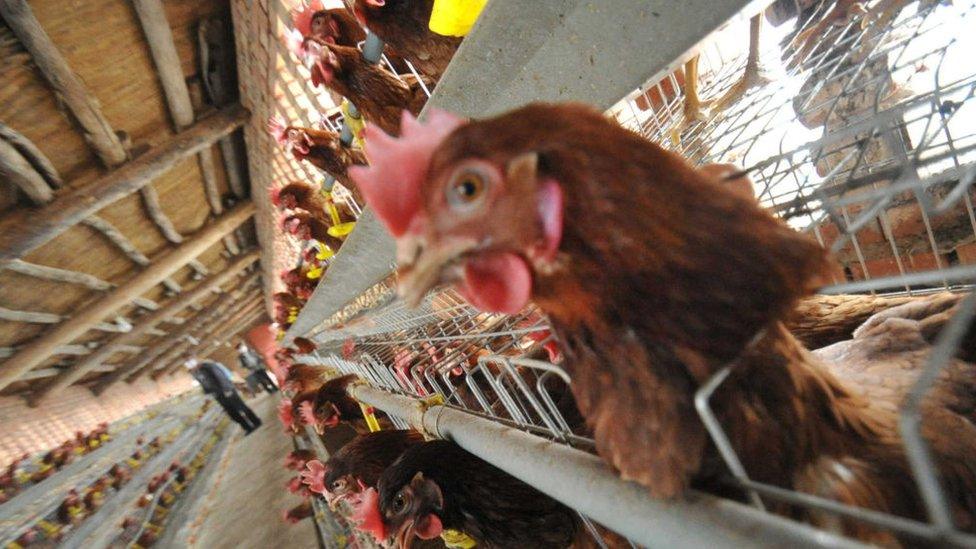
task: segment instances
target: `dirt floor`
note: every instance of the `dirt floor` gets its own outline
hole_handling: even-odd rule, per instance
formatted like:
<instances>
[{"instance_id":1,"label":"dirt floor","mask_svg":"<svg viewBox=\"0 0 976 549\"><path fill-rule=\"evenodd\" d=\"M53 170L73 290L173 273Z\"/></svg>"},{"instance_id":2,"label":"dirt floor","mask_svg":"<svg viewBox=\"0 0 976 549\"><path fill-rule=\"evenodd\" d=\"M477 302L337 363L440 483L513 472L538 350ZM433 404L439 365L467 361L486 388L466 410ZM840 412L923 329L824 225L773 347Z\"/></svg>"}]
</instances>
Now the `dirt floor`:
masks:
<instances>
[{"instance_id":1,"label":"dirt floor","mask_svg":"<svg viewBox=\"0 0 976 549\"><path fill-rule=\"evenodd\" d=\"M290 526L282 520L282 511L300 503L301 499L286 490L285 485L294 473L283 468L283 457L293 448L291 438L285 435L276 416L277 397L265 395L248 402L265 424L247 438L236 424L231 428L236 431L222 460L217 464L212 484L186 533L186 546L204 549L227 548L313 548L319 546L311 519Z\"/></svg>"}]
</instances>

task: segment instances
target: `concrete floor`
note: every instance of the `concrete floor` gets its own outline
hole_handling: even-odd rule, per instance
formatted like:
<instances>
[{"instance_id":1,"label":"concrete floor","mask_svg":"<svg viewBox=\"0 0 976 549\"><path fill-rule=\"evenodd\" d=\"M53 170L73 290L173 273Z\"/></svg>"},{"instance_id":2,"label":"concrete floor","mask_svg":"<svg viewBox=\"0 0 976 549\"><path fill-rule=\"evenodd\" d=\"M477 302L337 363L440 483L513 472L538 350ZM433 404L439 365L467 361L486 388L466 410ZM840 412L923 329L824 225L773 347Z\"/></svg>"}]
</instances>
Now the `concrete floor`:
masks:
<instances>
[{"instance_id":1,"label":"concrete floor","mask_svg":"<svg viewBox=\"0 0 976 549\"><path fill-rule=\"evenodd\" d=\"M248 437L243 437L239 426L232 425L233 438L222 460L218 463L212 485L187 531L186 546L203 549L228 548L267 548L286 547L292 549L317 547L318 543L312 520L308 519L291 526L282 520L282 511L300 503L301 499L287 491L285 485L294 473L282 467L284 456L293 448L291 438L285 435L276 416L277 396L264 395L248 402L264 422L261 428Z\"/></svg>"}]
</instances>

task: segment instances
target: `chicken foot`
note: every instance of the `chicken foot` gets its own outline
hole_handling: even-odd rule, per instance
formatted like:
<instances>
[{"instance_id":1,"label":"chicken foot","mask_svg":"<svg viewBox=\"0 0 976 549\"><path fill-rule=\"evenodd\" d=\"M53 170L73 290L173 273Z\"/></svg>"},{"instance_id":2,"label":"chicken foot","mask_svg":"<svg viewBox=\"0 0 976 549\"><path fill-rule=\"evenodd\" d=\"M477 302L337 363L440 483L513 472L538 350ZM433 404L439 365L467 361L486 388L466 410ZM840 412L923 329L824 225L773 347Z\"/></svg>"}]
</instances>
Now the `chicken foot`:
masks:
<instances>
[{"instance_id":1,"label":"chicken foot","mask_svg":"<svg viewBox=\"0 0 976 549\"><path fill-rule=\"evenodd\" d=\"M763 13L760 13L750 19L749 50L745 68L740 78L719 98L714 101L711 108L712 116L723 111L736 102L748 91L753 88L768 83L770 80L762 74L762 69L760 63L760 35L762 28Z\"/></svg>"},{"instance_id":2,"label":"chicken foot","mask_svg":"<svg viewBox=\"0 0 976 549\"><path fill-rule=\"evenodd\" d=\"M707 122L740 99L748 90L769 82L768 78L763 76L760 61L760 38L763 14L759 13L750 19L749 48L746 66L742 75L720 98L707 101L701 100L698 93L699 83L698 72L699 54L685 63L685 80L683 88L684 102L682 119L669 130L670 139L675 146L681 145L681 135L687 127L696 122Z\"/></svg>"}]
</instances>

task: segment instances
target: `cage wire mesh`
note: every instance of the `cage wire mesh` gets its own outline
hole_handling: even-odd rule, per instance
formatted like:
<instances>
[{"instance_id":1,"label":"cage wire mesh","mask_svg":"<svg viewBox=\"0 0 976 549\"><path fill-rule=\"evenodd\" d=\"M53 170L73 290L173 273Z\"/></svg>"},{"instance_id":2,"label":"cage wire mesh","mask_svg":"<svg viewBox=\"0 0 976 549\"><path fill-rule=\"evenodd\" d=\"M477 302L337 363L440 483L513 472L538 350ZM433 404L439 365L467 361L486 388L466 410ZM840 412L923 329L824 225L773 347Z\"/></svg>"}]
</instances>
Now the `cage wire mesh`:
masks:
<instances>
[{"instance_id":1,"label":"cage wire mesh","mask_svg":"<svg viewBox=\"0 0 976 549\"><path fill-rule=\"evenodd\" d=\"M976 222L971 185L976 177L976 67L969 58L976 49L976 2L880 0L837 11L852 2L821 2L776 27L766 24L759 36L761 77L742 95L723 105L715 101L738 83L747 64L748 22L734 23L709 37L699 49L699 91L704 103L701 115L686 122L684 71L677 70L636 90L607 111L622 125L698 163L733 163L748 170L759 203L798 230L812 234L836 259L826 293L918 293L968 289L976 272ZM568 391L570 381L543 317L534 307L513 316L486 314L471 307L455 292L446 288L431 293L418 309L408 309L396 298L393 274L312 330L318 349L300 360L359 376L374 386L422 399L440 395L446 405L588 451L594 449ZM901 413L906 450L931 520L928 524L751 481L708 406L708 398L729 373L727 367L701 387L696 397L697 410L734 477L729 482L747 491L756 508L775 500L840 515L921 539L973 546L976 538L956 531L919 429L918 403L958 345L976 311L976 301L968 297L943 332ZM400 427L408 427L402 419L391 418Z\"/></svg>"}]
</instances>

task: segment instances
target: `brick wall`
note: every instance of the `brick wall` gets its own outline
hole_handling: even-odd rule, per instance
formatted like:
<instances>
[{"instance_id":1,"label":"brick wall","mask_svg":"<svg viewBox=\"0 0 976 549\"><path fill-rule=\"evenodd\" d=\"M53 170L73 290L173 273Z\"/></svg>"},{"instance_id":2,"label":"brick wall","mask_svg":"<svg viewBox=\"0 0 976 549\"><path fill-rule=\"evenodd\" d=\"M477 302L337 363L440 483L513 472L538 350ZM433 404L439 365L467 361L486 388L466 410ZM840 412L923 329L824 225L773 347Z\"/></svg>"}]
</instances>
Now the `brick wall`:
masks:
<instances>
[{"instance_id":1,"label":"brick wall","mask_svg":"<svg viewBox=\"0 0 976 549\"><path fill-rule=\"evenodd\" d=\"M166 376L157 382L147 376L134 384L118 383L97 397L84 387L72 386L59 393L50 403L38 408L29 408L23 398L14 396L0 398L0 467L4 467L16 457L25 453L34 454L51 448L74 436L75 431L87 432L101 422L113 423L161 401L197 387L190 376L182 375Z\"/></svg>"}]
</instances>

